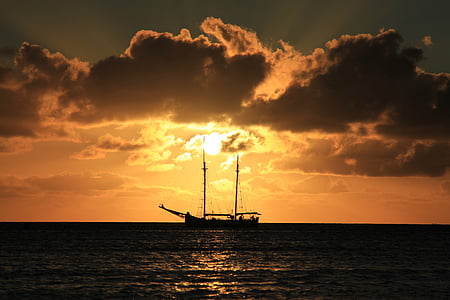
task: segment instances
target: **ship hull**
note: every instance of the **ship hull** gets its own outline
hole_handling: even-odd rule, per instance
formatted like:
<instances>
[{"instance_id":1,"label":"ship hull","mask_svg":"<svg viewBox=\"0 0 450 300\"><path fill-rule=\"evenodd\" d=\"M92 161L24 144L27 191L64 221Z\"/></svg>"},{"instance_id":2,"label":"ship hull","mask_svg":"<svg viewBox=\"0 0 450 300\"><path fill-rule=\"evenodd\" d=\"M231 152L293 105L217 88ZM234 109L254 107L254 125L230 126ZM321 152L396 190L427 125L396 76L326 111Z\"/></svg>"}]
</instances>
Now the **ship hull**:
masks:
<instances>
[{"instance_id":1,"label":"ship hull","mask_svg":"<svg viewBox=\"0 0 450 300\"><path fill-rule=\"evenodd\" d=\"M246 228L257 227L258 225L259 218L247 219L236 219L238 220L230 219L207 219L195 217L196 216L186 215L185 218L185 224L187 227L198 228Z\"/></svg>"}]
</instances>

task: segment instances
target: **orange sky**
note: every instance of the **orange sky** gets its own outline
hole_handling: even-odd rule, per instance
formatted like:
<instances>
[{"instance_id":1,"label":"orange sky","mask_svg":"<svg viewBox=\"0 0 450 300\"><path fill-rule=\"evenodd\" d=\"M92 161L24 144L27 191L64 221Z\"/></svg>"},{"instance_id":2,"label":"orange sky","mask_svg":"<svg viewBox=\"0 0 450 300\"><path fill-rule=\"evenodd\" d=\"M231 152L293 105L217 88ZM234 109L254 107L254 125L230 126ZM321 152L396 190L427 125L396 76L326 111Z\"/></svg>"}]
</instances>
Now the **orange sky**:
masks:
<instances>
[{"instance_id":1,"label":"orange sky","mask_svg":"<svg viewBox=\"0 0 450 300\"><path fill-rule=\"evenodd\" d=\"M431 37L424 38L424 44L411 47L396 30L384 30L374 34L342 35L305 55L284 41L270 47L259 39L256 32L210 17L201 23L202 35L193 36L188 28L176 33L143 30L136 33L121 53L93 62L88 62L45 49L45 45L26 43L9 56L9 62L0 65L0 221L181 221L156 207L161 203L175 210L197 212L202 189L201 152L203 136L221 152L208 156L210 198L216 202L215 209L227 212L232 208L235 154L241 154L241 183L251 208L262 213L261 222L353 222L376 223L450 223L450 75L446 73L431 73L418 67L423 58L422 48L432 45Z\"/></svg>"}]
</instances>

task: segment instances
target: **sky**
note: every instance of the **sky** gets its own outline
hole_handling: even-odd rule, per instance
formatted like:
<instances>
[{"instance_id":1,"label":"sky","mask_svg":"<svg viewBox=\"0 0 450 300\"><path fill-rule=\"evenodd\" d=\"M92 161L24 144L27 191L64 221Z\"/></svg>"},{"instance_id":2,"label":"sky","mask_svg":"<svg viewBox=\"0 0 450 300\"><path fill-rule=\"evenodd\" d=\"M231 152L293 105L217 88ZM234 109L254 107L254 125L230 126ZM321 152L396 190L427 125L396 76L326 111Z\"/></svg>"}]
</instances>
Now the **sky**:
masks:
<instances>
[{"instance_id":1,"label":"sky","mask_svg":"<svg viewBox=\"0 0 450 300\"><path fill-rule=\"evenodd\" d=\"M128 1L44 1L3 1L0 13L0 221L70 221L173 222L182 220L158 208L158 204L180 211L200 212L202 193L202 152L205 148L208 168L208 208L217 213L228 213L232 210L236 155L240 156L242 198L245 208L262 212L261 222L425 223L450 224L450 50L448 1L301 1Z\"/></svg>"}]
</instances>

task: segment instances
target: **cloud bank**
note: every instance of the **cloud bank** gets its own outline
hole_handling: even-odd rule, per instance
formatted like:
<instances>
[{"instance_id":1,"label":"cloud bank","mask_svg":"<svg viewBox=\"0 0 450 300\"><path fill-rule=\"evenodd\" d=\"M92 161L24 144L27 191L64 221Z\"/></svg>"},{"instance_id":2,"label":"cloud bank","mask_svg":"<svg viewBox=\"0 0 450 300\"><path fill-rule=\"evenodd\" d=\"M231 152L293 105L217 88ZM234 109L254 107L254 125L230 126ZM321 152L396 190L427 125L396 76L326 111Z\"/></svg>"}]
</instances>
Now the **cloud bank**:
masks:
<instances>
[{"instance_id":1,"label":"cloud bank","mask_svg":"<svg viewBox=\"0 0 450 300\"><path fill-rule=\"evenodd\" d=\"M264 45L255 33L235 25L226 24L218 18L207 18L200 26L205 34L194 38L186 28L177 35L146 30L137 32L121 55L111 56L92 64L67 58L59 52L53 53L38 45L23 44L14 57L15 67L0 66L0 137L7 139L21 137L36 138L69 136L72 127L109 121L125 121L152 118L167 118L177 123L224 122L238 126L265 126L275 131L289 131L295 133L320 132L326 134L364 136L356 142L340 139L339 150L305 153L311 158L309 162L292 152L279 162L277 167L312 172L326 172L375 176L439 176L444 174L450 165L450 74L432 74L420 69L417 64L425 57L421 48L404 47L400 33L392 29L375 34L344 35L328 42L308 55L303 55L285 42L280 42L281 48L273 49ZM134 150L145 144L131 144L114 136L105 136L77 158L96 158L109 151ZM251 147L239 142L237 136L230 136L224 147L227 152ZM313 142L307 147L313 149L317 143L328 144L329 137ZM2 141L4 152L13 152L12 144ZM13 55L9 48L2 48L1 52L3 56ZM133 162L141 161L143 157L134 157Z\"/></svg>"}]
</instances>

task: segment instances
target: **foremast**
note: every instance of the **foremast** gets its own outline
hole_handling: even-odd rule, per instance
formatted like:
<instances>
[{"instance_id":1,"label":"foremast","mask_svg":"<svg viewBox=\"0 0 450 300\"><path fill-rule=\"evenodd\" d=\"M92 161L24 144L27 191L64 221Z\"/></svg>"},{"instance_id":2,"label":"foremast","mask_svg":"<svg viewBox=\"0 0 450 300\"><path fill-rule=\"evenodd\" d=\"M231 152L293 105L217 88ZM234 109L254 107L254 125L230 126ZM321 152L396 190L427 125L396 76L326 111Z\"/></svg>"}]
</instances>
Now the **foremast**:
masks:
<instances>
[{"instance_id":1,"label":"foremast","mask_svg":"<svg viewBox=\"0 0 450 300\"><path fill-rule=\"evenodd\" d=\"M237 208L238 198L239 180L239 155L237 155L236 168L236 176L235 189L235 193L234 210L234 218L236 221L237 215Z\"/></svg>"},{"instance_id":2,"label":"foremast","mask_svg":"<svg viewBox=\"0 0 450 300\"><path fill-rule=\"evenodd\" d=\"M207 170L205 156L205 151L203 148L203 154L202 152L203 160L203 169L202 167L203 173L203 219L207 218L206 217L206 202L207 176Z\"/></svg>"}]
</instances>

